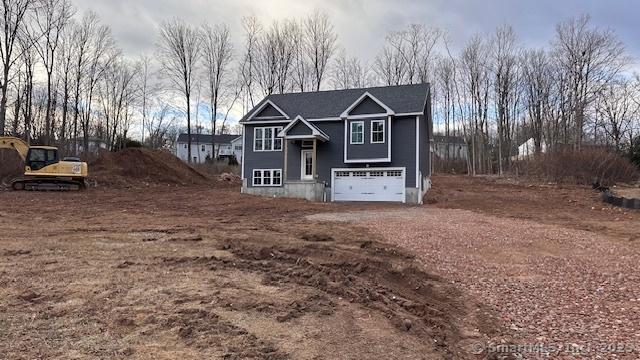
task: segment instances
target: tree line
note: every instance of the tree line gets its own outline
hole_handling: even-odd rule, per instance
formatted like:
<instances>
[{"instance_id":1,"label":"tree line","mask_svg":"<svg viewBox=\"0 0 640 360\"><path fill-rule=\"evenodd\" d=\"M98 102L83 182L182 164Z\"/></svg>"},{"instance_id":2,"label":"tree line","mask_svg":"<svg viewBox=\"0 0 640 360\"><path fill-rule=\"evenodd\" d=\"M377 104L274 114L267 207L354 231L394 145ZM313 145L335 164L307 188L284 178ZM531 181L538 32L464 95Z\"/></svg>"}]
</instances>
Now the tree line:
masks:
<instances>
[{"instance_id":1,"label":"tree line","mask_svg":"<svg viewBox=\"0 0 640 360\"><path fill-rule=\"evenodd\" d=\"M561 148L606 145L621 152L630 150L638 140L640 105L640 80L628 71L633 61L614 32L593 25L587 15L560 22L546 48L530 48L520 42L511 25L501 25L491 34L478 34L454 50L446 31L416 23L380 38L378 54L372 59L360 59L341 46L330 18L318 10L300 18L272 21L266 24L251 16L242 18L241 41L234 43L228 24L191 24L176 18L161 23L154 35L156 50L153 54L125 55L97 14L77 11L68 0L2 0L3 15L0 30L0 134L9 134L45 144L56 144L72 154L89 148L90 139L100 139L111 149L122 147L135 127L146 147L171 147L180 131L215 134L240 130L232 122L230 113L245 113L268 94L431 82L435 130L449 136L463 136L469 147L469 172L474 173L502 172L508 169L518 145L531 138L537 153Z\"/></svg>"}]
</instances>

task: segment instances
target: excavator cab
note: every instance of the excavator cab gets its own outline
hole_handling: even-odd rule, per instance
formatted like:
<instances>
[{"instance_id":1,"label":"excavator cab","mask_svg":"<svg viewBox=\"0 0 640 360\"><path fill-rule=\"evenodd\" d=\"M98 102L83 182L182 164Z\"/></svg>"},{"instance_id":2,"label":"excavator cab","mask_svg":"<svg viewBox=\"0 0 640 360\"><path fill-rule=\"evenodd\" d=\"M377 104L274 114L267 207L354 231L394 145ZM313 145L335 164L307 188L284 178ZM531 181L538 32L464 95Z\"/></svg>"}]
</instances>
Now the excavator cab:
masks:
<instances>
[{"instance_id":1,"label":"excavator cab","mask_svg":"<svg viewBox=\"0 0 640 360\"><path fill-rule=\"evenodd\" d=\"M42 147L31 147L28 152L27 157L25 161L25 166L28 168L27 171L35 171L40 170L45 167L59 162L58 151L56 148Z\"/></svg>"}]
</instances>

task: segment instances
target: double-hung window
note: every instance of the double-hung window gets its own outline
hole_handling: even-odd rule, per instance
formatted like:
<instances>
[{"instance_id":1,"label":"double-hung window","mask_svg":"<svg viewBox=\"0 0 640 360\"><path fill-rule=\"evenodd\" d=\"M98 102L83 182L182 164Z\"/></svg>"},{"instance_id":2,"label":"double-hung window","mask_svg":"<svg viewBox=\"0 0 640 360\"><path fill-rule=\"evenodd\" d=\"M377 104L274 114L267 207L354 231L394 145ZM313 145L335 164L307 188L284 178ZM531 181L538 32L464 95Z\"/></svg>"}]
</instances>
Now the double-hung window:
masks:
<instances>
[{"instance_id":1,"label":"double-hung window","mask_svg":"<svg viewBox=\"0 0 640 360\"><path fill-rule=\"evenodd\" d=\"M253 186L280 186L282 183L282 169L253 169Z\"/></svg>"},{"instance_id":2,"label":"double-hung window","mask_svg":"<svg viewBox=\"0 0 640 360\"><path fill-rule=\"evenodd\" d=\"M282 129L281 125L280 127L258 127L254 128L254 151L282 151L282 138L277 137L277 135Z\"/></svg>"},{"instance_id":3,"label":"double-hung window","mask_svg":"<svg viewBox=\"0 0 640 360\"><path fill-rule=\"evenodd\" d=\"M370 142L373 144L378 143L384 143L385 141L385 120L373 120L371 123L371 138Z\"/></svg>"},{"instance_id":4,"label":"double-hung window","mask_svg":"<svg viewBox=\"0 0 640 360\"><path fill-rule=\"evenodd\" d=\"M364 142L364 122L362 121L355 121L350 123L350 144L363 144Z\"/></svg>"}]
</instances>

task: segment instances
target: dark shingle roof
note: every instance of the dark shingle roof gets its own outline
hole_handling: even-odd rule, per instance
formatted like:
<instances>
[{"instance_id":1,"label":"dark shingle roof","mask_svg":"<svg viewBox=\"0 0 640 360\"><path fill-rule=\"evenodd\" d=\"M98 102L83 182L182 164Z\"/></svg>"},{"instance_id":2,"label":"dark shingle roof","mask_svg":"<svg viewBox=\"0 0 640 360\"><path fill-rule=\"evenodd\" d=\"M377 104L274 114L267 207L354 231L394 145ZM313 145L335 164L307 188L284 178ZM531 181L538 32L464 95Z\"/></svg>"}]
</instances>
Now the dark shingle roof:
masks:
<instances>
[{"instance_id":1,"label":"dark shingle roof","mask_svg":"<svg viewBox=\"0 0 640 360\"><path fill-rule=\"evenodd\" d=\"M218 134L220 135L215 135L214 139L217 144L230 144L232 140L240 136L241 135L225 134ZM191 139L192 143L196 143L211 144L211 134L191 134ZM188 134L184 133L180 133L178 137L177 142L182 143L188 143Z\"/></svg>"},{"instance_id":2,"label":"dark shingle roof","mask_svg":"<svg viewBox=\"0 0 640 360\"><path fill-rule=\"evenodd\" d=\"M241 119L242 122L266 101L270 100L280 108L292 119L299 115L306 119L338 117L353 103L366 92L368 92L389 107L396 113L407 113L422 112L424 108L429 91L429 84L416 84L412 85L404 85L353 89L281 94L270 94L258 104Z\"/></svg>"}]
</instances>

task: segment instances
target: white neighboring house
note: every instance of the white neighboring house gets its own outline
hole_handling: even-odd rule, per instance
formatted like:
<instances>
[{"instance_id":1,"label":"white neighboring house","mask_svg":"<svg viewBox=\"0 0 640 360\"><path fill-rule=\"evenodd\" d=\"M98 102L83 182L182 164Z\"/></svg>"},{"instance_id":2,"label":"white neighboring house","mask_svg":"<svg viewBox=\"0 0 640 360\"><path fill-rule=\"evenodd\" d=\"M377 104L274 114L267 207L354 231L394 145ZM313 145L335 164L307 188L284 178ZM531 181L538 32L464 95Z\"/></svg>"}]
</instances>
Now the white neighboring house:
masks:
<instances>
[{"instance_id":1,"label":"white neighboring house","mask_svg":"<svg viewBox=\"0 0 640 360\"><path fill-rule=\"evenodd\" d=\"M212 139L210 134L191 134L191 152L192 162L197 163L204 163L207 158L212 158ZM235 154L234 153L232 142L235 139L242 137L238 135L226 134L220 134L214 136L216 153L217 157L228 157ZM176 156L184 161L188 161L188 136L185 132L178 136L176 148Z\"/></svg>"},{"instance_id":2,"label":"white neighboring house","mask_svg":"<svg viewBox=\"0 0 640 360\"><path fill-rule=\"evenodd\" d=\"M232 150L238 163L242 163L242 153L243 155L242 147L242 143L243 137L240 135L231 141L232 149L234 150Z\"/></svg>"},{"instance_id":3,"label":"white neighboring house","mask_svg":"<svg viewBox=\"0 0 640 360\"><path fill-rule=\"evenodd\" d=\"M107 150L109 145L103 140L98 138L92 137L88 137L88 152L93 153L97 153L101 150ZM67 143L70 150L73 150L76 145L78 153L84 153L84 137L79 137L77 138L68 140Z\"/></svg>"},{"instance_id":4,"label":"white neighboring house","mask_svg":"<svg viewBox=\"0 0 640 360\"><path fill-rule=\"evenodd\" d=\"M535 154L535 142L533 138L530 138L518 147L518 154L511 157L511 161L523 160L527 160ZM546 153L547 148L546 144L543 140L541 143L541 153Z\"/></svg>"}]
</instances>

